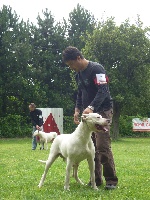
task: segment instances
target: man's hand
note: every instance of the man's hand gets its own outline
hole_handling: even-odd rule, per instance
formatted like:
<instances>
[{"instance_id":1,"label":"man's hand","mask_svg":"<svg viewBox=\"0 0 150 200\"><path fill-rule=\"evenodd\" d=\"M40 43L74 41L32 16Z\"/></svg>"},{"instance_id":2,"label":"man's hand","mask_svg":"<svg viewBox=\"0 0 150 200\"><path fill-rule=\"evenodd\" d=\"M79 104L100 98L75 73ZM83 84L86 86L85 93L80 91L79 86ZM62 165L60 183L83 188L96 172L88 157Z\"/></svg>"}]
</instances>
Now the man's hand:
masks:
<instances>
[{"instance_id":1,"label":"man's hand","mask_svg":"<svg viewBox=\"0 0 150 200\"><path fill-rule=\"evenodd\" d=\"M79 112L76 112L75 110L74 117L74 122L75 124L79 124L80 123L79 120Z\"/></svg>"},{"instance_id":2,"label":"man's hand","mask_svg":"<svg viewBox=\"0 0 150 200\"><path fill-rule=\"evenodd\" d=\"M93 113L93 109L92 111L91 109L87 107L83 112L83 114L86 114Z\"/></svg>"}]
</instances>

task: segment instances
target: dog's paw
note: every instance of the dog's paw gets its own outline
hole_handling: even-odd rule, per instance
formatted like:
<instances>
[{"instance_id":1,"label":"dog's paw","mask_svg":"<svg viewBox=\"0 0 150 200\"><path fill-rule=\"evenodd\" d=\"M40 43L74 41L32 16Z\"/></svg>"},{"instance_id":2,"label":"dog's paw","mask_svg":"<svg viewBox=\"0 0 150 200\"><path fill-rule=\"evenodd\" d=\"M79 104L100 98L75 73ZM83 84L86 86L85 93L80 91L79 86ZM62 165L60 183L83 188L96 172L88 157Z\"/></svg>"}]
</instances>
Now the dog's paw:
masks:
<instances>
[{"instance_id":1,"label":"dog's paw","mask_svg":"<svg viewBox=\"0 0 150 200\"><path fill-rule=\"evenodd\" d=\"M98 191L99 190L97 186L93 187L94 190Z\"/></svg>"},{"instance_id":2,"label":"dog's paw","mask_svg":"<svg viewBox=\"0 0 150 200\"><path fill-rule=\"evenodd\" d=\"M69 186L64 186L64 190L66 191L70 191Z\"/></svg>"},{"instance_id":3,"label":"dog's paw","mask_svg":"<svg viewBox=\"0 0 150 200\"><path fill-rule=\"evenodd\" d=\"M38 187L41 188L42 186L41 182L40 184L39 182Z\"/></svg>"}]
</instances>

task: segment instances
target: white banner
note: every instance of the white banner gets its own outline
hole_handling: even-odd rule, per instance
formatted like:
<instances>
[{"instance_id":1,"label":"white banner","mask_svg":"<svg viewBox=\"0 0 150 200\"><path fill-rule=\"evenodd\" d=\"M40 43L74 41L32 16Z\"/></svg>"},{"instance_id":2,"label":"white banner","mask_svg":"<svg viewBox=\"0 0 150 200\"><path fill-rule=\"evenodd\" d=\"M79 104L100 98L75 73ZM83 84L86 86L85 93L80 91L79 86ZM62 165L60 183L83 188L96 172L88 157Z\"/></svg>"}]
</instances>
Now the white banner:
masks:
<instances>
[{"instance_id":1,"label":"white banner","mask_svg":"<svg viewBox=\"0 0 150 200\"><path fill-rule=\"evenodd\" d=\"M134 118L132 121L133 127L133 131L137 131L146 132L150 131L150 118L138 119L140 118Z\"/></svg>"}]
</instances>

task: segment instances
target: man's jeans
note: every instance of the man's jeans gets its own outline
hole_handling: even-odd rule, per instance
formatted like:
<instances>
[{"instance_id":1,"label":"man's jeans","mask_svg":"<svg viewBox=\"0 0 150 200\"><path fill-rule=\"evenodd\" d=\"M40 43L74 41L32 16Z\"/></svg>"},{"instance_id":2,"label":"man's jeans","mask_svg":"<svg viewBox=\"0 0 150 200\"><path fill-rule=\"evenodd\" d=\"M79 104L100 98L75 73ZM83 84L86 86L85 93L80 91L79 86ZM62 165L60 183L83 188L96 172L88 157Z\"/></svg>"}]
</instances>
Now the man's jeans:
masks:
<instances>
[{"instance_id":1,"label":"man's jeans","mask_svg":"<svg viewBox=\"0 0 150 200\"><path fill-rule=\"evenodd\" d=\"M36 127L34 126L33 125L32 136L32 150L35 150L37 146L36 136L33 136L34 132L36 131Z\"/></svg>"}]
</instances>

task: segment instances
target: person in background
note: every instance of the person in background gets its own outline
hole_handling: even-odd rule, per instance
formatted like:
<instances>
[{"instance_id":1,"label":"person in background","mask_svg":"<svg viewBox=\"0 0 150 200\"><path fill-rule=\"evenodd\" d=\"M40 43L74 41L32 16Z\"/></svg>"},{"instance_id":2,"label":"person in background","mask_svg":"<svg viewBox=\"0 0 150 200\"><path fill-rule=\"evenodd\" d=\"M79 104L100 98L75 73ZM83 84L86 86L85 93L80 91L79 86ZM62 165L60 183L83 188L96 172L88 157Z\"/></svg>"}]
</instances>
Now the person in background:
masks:
<instances>
[{"instance_id":1,"label":"person in background","mask_svg":"<svg viewBox=\"0 0 150 200\"><path fill-rule=\"evenodd\" d=\"M68 65L70 69L76 71L76 80L78 87L78 91L75 108L74 121L77 125L79 122L79 115L82 111L83 114L88 114L93 112L97 112L103 117L111 120L112 122L113 110L112 99L110 95L108 84L109 81L104 68L101 64L87 60L84 57L80 51L75 47L69 46L64 50L62 55L63 61L66 65ZM95 146L95 177L96 185L99 186L103 183L102 176L102 165L103 167L103 174L105 178L106 184L106 189L115 189L118 182L118 179L116 175L114 160L111 148L110 130L110 126L108 126L107 130L102 130L97 133L93 133L92 138L93 142ZM91 182L87 183L90 187Z\"/></svg>"},{"instance_id":2,"label":"person in background","mask_svg":"<svg viewBox=\"0 0 150 200\"><path fill-rule=\"evenodd\" d=\"M39 109L37 109L35 104L34 103L30 103L29 106L31 121L33 126L32 137L32 150L35 150L37 146L37 143L36 136L33 136L33 133L37 130L42 130L43 122L42 111Z\"/></svg>"}]
</instances>

